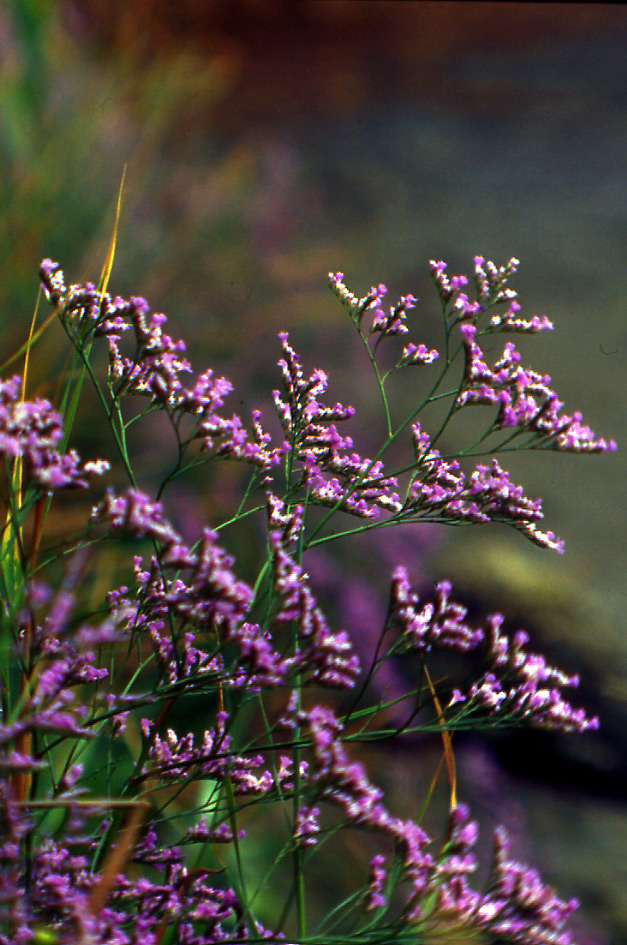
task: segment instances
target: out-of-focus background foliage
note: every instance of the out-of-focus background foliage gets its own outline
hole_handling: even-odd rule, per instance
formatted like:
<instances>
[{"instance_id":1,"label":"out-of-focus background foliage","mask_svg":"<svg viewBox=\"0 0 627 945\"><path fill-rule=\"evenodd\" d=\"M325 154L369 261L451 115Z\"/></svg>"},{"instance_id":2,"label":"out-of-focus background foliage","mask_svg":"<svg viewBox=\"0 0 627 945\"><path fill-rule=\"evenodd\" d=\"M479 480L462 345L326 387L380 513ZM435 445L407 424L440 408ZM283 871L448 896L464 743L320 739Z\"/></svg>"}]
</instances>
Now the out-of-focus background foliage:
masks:
<instances>
[{"instance_id":1,"label":"out-of-focus background foliage","mask_svg":"<svg viewBox=\"0 0 627 945\"><path fill-rule=\"evenodd\" d=\"M277 330L288 330L307 367L322 366L331 376L331 396L355 404L369 429L381 419L351 333L326 285L326 272L341 269L357 294L383 280L393 297L410 291L420 297L413 340L437 346L438 308L426 266L428 258L444 258L454 272L468 272L477 252L500 264L515 254L523 262L514 282L526 313L547 313L557 327L521 346L532 367L549 373L568 410L580 409L596 433L622 439L624 412L627 117L625 113L627 10L619 5L249 0L6 0L0 9L0 223L1 361L25 339L37 292L37 266L44 255L60 260L71 282L98 277L111 229L114 203L124 163L127 173L112 291L144 295L170 318L171 332L185 337L195 367L222 370L237 384L232 410L261 406L277 380ZM486 826L503 817L528 834L520 851L587 908L581 942L618 945L627 940L626 703L624 460L620 454L597 457L542 455L512 460L508 467L531 495L544 495L547 525L567 540L566 556L551 556L504 530L413 531L375 555L375 543L365 541L333 566L321 556L312 569L355 632L380 605L368 561L388 572L400 556L416 580L449 575L472 608L502 609L516 625L527 625L553 658L583 674L582 698L602 714L603 732L588 739L525 739L459 744L460 794L470 797ZM432 748L413 745L401 769L381 765L388 789L408 815L433 770ZM60 339L53 329L36 351L32 381L62 367ZM146 471L161 462L162 444L147 437L139 451ZM179 515L196 515L189 494L181 491ZM408 405L414 395L408 385L397 393ZM210 516L215 497L205 496L203 511ZM339 567L346 579L332 584Z\"/></svg>"}]
</instances>

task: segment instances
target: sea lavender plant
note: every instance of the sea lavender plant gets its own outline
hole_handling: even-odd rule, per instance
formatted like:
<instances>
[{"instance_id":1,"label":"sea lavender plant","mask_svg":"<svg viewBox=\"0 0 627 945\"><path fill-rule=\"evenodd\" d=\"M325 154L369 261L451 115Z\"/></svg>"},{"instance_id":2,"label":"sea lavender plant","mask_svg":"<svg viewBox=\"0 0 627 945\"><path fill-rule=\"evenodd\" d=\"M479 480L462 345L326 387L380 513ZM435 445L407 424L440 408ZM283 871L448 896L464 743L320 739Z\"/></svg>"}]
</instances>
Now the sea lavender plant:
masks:
<instances>
[{"instance_id":1,"label":"sea lavender plant","mask_svg":"<svg viewBox=\"0 0 627 945\"><path fill-rule=\"evenodd\" d=\"M75 360L54 401L26 396L27 370L0 383L0 452L3 456L5 519L1 541L0 945L210 945L221 942L365 943L571 945L567 922L577 903L559 899L534 870L514 860L503 828L496 831L490 876L476 882L478 827L457 795L451 735L461 728L528 726L549 731L582 732L599 724L566 695L578 682L528 647L528 633L507 634L497 613L474 625L447 580L438 582L431 598L420 599L400 565L391 576L389 604L375 650L359 661L348 632L331 628L306 569L308 550L352 533L424 521L463 526L506 523L543 548L563 552L561 540L540 528L543 507L510 480L499 458L513 449L602 452L616 448L583 426L580 414L565 415L548 377L522 367L516 347L510 341L490 367L479 343L484 336L550 330L547 317L523 318L509 281L518 264L514 258L501 268L477 256L472 299L465 276L448 276L443 261L430 264L441 305L443 343L439 352L419 342L394 349L418 301L409 294L385 311L383 284L358 299L335 273L329 280L369 357L388 429L375 456L366 459L339 428L355 414L352 407L326 400L328 378L320 368L308 374L286 332L280 337L282 388L273 391L278 427L256 410L248 422L224 409L232 384L207 369L194 380L183 342L165 333L166 319L140 298L123 299L105 292L111 259L99 284L68 285L57 263L45 259L39 271L43 290L68 339ZM442 838L431 838L419 822L396 815L366 771L367 745L423 732L440 733L449 781L451 810ZM170 486L188 469L201 466L209 490L217 463L237 462L246 472L238 502L187 541L176 526ZM376 850L350 890L314 923L307 909L313 860L337 857L347 833L361 833ZM151 414L158 414L176 444L175 466L151 492L129 448ZM85 381L92 382L117 455L84 461L69 444ZM94 489L91 507L77 532L47 537L62 492ZM385 389L391 373L419 370L426 392L408 416L397 421ZM414 653L419 670L400 697L389 699L372 684L387 660ZM453 415L482 407L484 431L452 453L440 453L439 441ZM246 519L260 525L253 580L241 577L228 539ZM430 657L471 654L466 684L431 675ZM118 575L103 597L92 579L105 550ZM432 403L446 407L435 433L424 431L419 415ZM406 455L389 469L385 464L405 441ZM101 368L98 345L108 351L108 368ZM388 709L405 720L391 728Z\"/></svg>"}]
</instances>

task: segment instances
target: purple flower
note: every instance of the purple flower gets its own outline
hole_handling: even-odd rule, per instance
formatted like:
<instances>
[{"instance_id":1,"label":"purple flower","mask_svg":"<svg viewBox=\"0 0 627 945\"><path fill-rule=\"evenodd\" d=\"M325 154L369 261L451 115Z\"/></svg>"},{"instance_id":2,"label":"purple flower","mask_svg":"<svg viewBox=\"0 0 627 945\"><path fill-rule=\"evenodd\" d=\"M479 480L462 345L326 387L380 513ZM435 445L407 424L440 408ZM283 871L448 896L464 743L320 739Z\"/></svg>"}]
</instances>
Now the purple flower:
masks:
<instances>
[{"instance_id":1,"label":"purple flower","mask_svg":"<svg viewBox=\"0 0 627 945\"><path fill-rule=\"evenodd\" d=\"M410 342L403 350L401 358L397 363L396 367L400 368L411 365L425 365L433 363L439 356L438 352L434 349L429 350L424 344L416 345Z\"/></svg>"},{"instance_id":2,"label":"purple flower","mask_svg":"<svg viewBox=\"0 0 627 945\"><path fill-rule=\"evenodd\" d=\"M421 521L438 521L451 524L502 522L514 526L537 544L562 552L564 546L552 533L539 530L536 523L543 518L540 500L530 500L520 487L510 482L508 474L494 458L489 467L480 463L468 478L456 460L445 460L437 449L433 448L429 438L417 422L413 427L416 470L400 520Z\"/></svg>"},{"instance_id":3,"label":"purple flower","mask_svg":"<svg viewBox=\"0 0 627 945\"><path fill-rule=\"evenodd\" d=\"M293 837L297 845L304 848L309 848L315 846L320 828L317 821L320 812L318 808L303 807L298 810L295 820L293 832Z\"/></svg>"},{"instance_id":4,"label":"purple flower","mask_svg":"<svg viewBox=\"0 0 627 945\"><path fill-rule=\"evenodd\" d=\"M483 638L483 630L471 628L465 621L467 611L464 607L450 600L451 584L445 580L437 583L435 601L425 604L419 609L419 596L411 592L406 570L399 566L394 573L391 589L391 596L387 626L398 628L400 641L394 646L394 652L427 652L435 648L468 651L476 648Z\"/></svg>"},{"instance_id":5,"label":"purple flower","mask_svg":"<svg viewBox=\"0 0 627 945\"><path fill-rule=\"evenodd\" d=\"M362 298L358 298L349 291L343 281L344 274L339 272L334 274L329 272L329 284L332 291L340 300L358 327L365 312L375 309L375 322L381 318L384 322L385 316L379 311L382 300L387 293L387 287L382 284L372 287L367 295ZM415 302L412 296L407 296L406 307L411 308ZM384 329L382 325L380 330Z\"/></svg>"},{"instance_id":6,"label":"purple flower","mask_svg":"<svg viewBox=\"0 0 627 945\"><path fill-rule=\"evenodd\" d=\"M519 366L521 356L512 343L506 343L502 356L491 370L483 360L483 353L476 341L477 327L470 324L463 324L460 329L464 340L465 360L464 382L455 402L456 411L470 404L497 405L498 411L494 424L494 430L513 428L532 435L534 446L572 452L600 452L617 450L614 440L595 439L591 429L581 423L581 414L577 412L571 416L559 414L563 405L549 385L550 377Z\"/></svg>"},{"instance_id":7,"label":"purple flower","mask_svg":"<svg viewBox=\"0 0 627 945\"><path fill-rule=\"evenodd\" d=\"M273 392L278 415L292 450L293 463L300 462L298 469L302 476L300 484L308 492L308 501L341 509L363 518L377 517L379 510L396 511L401 507L396 491L398 483L395 477L386 475L382 463L364 459L356 453L346 454L354 446L351 437L341 437L334 423L353 417L354 409L337 403L334 407L326 407L316 399L326 391L327 379L324 372L316 371L306 380L298 356L288 342L288 335L284 333L280 335L283 344L284 358L279 363L282 368L286 392L284 399L278 391Z\"/></svg>"},{"instance_id":8,"label":"purple flower","mask_svg":"<svg viewBox=\"0 0 627 945\"><path fill-rule=\"evenodd\" d=\"M374 856L370 862L370 879L365 907L367 912L384 907L387 902L385 895L385 885L387 877L387 872L384 868L385 858L379 854Z\"/></svg>"},{"instance_id":9,"label":"purple flower","mask_svg":"<svg viewBox=\"0 0 627 945\"><path fill-rule=\"evenodd\" d=\"M48 400L37 398L32 401L19 400L21 378L15 376L7 381L0 381L0 454L10 460L23 456L27 464L27 473L40 488L49 493L62 488L87 488L91 477L102 474L109 469L109 463L104 459L82 462L74 449L66 453L60 453L58 448L63 436L62 418Z\"/></svg>"},{"instance_id":10,"label":"purple flower","mask_svg":"<svg viewBox=\"0 0 627 945\"><path fill-rule=\"evenodd\" d=\"M279 606L272 616L275 623L296 623L298 638L298 651L290 661L292 671L305 676L308 684L317 684L342 688L353 688L361 666L346 632L332 633L321 609L318 605L309 585L308 576L303 569L288 553L283 543L280 532L270 533L270 543L273 554L273 586Z\"/></svg>"},{"instance_id":11,"label":"purple flower","mask_svg":"<svg viewBox=\"0 0 627 945\"><path fill-rule=\"evenodd\" d=\"M150 307L145 299L134 296L128 300L98 292L92 285L66 287L58 264L45 259L40 270L44 292L59 311L60 318L70 324L89 325L96 337L105 337L109 348L109 385L114 401L127 394L149 397L152 405L164 410L178 430L182 417L192 417L194 428L182 441L182 450L195 440L200 440L202 449L218 457L233 458L267 470L279 463L287 448L285 443L272 448L270 438L261 425L259 410L252 412L252 436L247 433L239 416L223 417L218 412L233 387L225 377L215 378L211 370L204 371L191 388L185 388L181 376L192 372L191 364L183 355L185 344L182 340L175 340L163 330L168 318L160 313L150 313ZM124 335L134 338L134 350L125 355L120 341ZM62 473L58 473L50 480L53 489Z\"/></svg>"},{"instance_id":12,"label":"purple flower","mask_svg":"<svg viewBox=\"0 0 627 945\"><path fill-rule=\"evenodd\" d=\"M455 688L449 703L449 709L455 707L456 712L450 721L467 716L485 715L495 719L499 717L524 722L532 727L550 731L581 732L599 727L599 718L587 716L584 710L575 708L561 695L564 687L576 688L579 681L577 676L571 676L548 664L543 656L524 650L529 635L520 630L511 639L501 632L503 618L499 613L488 616L485 636L486 646L486 670L481 678L465 692Z\"/></svg>"},{"instance_id":13,"label":"purple flower","mask_svg":"<svg viewBox=\"0 0 627 945\"><path fill-rule=\"evenodd\" d=\"M109 522L113 529L122 531L137 538L150 538L167 546L179 546L183 543L181 537L164 517L162 503L154 502L147 494L129 487L123 495L117 496L110 488L102 502L92 511L92 518Z\"/></svg>"}]
</instances>

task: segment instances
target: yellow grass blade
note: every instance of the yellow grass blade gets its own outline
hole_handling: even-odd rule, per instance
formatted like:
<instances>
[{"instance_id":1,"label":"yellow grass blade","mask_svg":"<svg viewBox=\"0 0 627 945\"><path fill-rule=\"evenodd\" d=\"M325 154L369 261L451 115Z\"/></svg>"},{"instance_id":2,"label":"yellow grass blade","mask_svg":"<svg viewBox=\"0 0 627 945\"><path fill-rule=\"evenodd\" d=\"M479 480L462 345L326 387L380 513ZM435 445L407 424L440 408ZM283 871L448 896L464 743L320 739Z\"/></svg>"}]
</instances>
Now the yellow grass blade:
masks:
<instances>
[{"instance_id":1,"label":"yellow grass blade","mask_svg":"<svg viewBox=\"0 0 627 945\"><path fill-rule=\"evenodd\" d=\"M38 294L36 303L31 322L28 338L25 347L25 355L23 372L22 395L22 403L25 399L26 395L26 386L30 353L30 350L33 343L37 314L41 292L41 290Z\"/></svg>"},{"instance_id":2,"label":"yellow grass blade","mask_svg":"<svg viewBox=\"0 0 627 945\"><path fill-rule=\"evenodd\" d=\"M5 362L0 365L0 373L3 373L7 367L20 358L41 336L55 318L57 314L57 310L53 310L50 314L44 321L37 330L32 332L27 341L24 342L17 351L8 358Z\"/></svg>"},{"instance_id":3,"label":"yellow grass blade","mask_svg":"<svg viewBox=\"0 0 627 945\"><path fill-rule=\"evenodd\" d=\"M123 171L118 194L113 230L107 253L98 284L98 291L103 295L107 290L108 284L114 261L117 238L118 226L121 212L122 200L122 196L127 166L125 163Z\"/></svg>"},{"instance_id":4,"label":"yellow grass blade","mask_svg":"<svg viewBox=\"0 0 627 945\"><path fill-rule=\"evenodd\" d=\"M7 503L7 511L0 544L0 567L2 571L4 591L12 601L19 584L19 577L21 570L21 530L16 521L11 522L11 515L20 508L22 503L22 457L18 456L13 467L11 487L13 494L13 513L11 507L11 503ZM32 317L27 341L21 347L17 353L7 363L12 361L23 352L25 356L22 374L22 382L21 403L26 399L26 390L30 352L33 343L50 321L48 318L35 336L35 327L41 291L39 292Z\"/></svg>"},{"instance_id":5,"label":"yellow grass blade","mask_svg":"<svg viewBox=\"0 0 627 945\"><path fill-rule=\"evenodd\" d=\"M41 292L39 292L31 321L25 352L23 373L22 374L22 387L21 402L24 403L26 396L26 390L30 352L32 346L37 314ZM19 456L16 463L16 469L17 475L15 480L16 484L16 493L17 507L21 506L22 490L22 458Z\"/></svg>"},{"instance_id":6,"label":"yellow grass blade","mask_svg":"<svg viewBox=\"0 0 627 945\"><path fill-rule=\"evenodd\" d=\"M444 756L450 788L450 808L452 809L457 806L456 789L456 769L451 737L446 727L443 712L429 673L425 665L425 672L427 681L441 728L441 734L444 751Z\"/></svg>"}]
</instances>

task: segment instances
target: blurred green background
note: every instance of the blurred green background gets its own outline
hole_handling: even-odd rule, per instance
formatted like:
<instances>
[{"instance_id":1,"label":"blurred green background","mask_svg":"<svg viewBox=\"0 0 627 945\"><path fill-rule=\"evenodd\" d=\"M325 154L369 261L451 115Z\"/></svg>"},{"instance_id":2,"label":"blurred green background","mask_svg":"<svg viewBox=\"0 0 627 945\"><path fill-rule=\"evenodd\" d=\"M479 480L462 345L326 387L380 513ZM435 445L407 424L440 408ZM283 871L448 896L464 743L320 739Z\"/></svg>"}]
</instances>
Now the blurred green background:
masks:
<instances>
[{"instance_id":1,"label":"blurred green background","mask_svg":"<svg viewBox=\"0 0 627 945\"><path fill-rule=\"evenodd\" d=\"M568 411L579 409L597 434L623 440L626 286L624 271L627 220L626 7L600 4L337 2L160 0L6 0L0 8L0 284L3 359L25 339L36 296L38 264L44 255L60 261L70 282L97 277L106 251L122 168L128 164L112 291L142 295L169 316L172 335L185 337L196 369L212 366L234 380L240 412L262 405L277 382L278 330L288 330L307 367L322 366L331 375L331 397L353 403L369 426L382 419L362 376L350 325L326 287L326 273L340 269L357 294L383 280L394 298L409 291L420 297L413 340L437 346L437 306L427 267L428 258L444 258L453 272L468 272L477 252L501 264L514 254L523 263L514 281L526 314L547 313L557 327L520 346L532 367L549 374ZM461 749L460 778L488 826L496 815L478 771L494 765L529 837L525 853L569 894L581 896L587 911L580 941L616 945L627 940L626 692L624 444L621 453L588 457L541 455L514 458L507 466L530 495L543 495L547 525L567 541L565 557L551 556L505 530L451 530L406 541L397 548L416 575L451 578L472 607L502 609L516 624L529 626L554 658L584 676L583 698L602 715L604 730L596 739L511 742L487 750L473 743ZM388 786L408 814L429 768L419 754L414 765L392 773ZM57 362L59 337L52 331L36 351L33 378ZM147 438L140 449L145 468L160 461L160 444ZM354 579L368 577L364 554L344 563ZM397 395L410 403L413 391L403 387Z\"/></svg>"}]
</instances>

